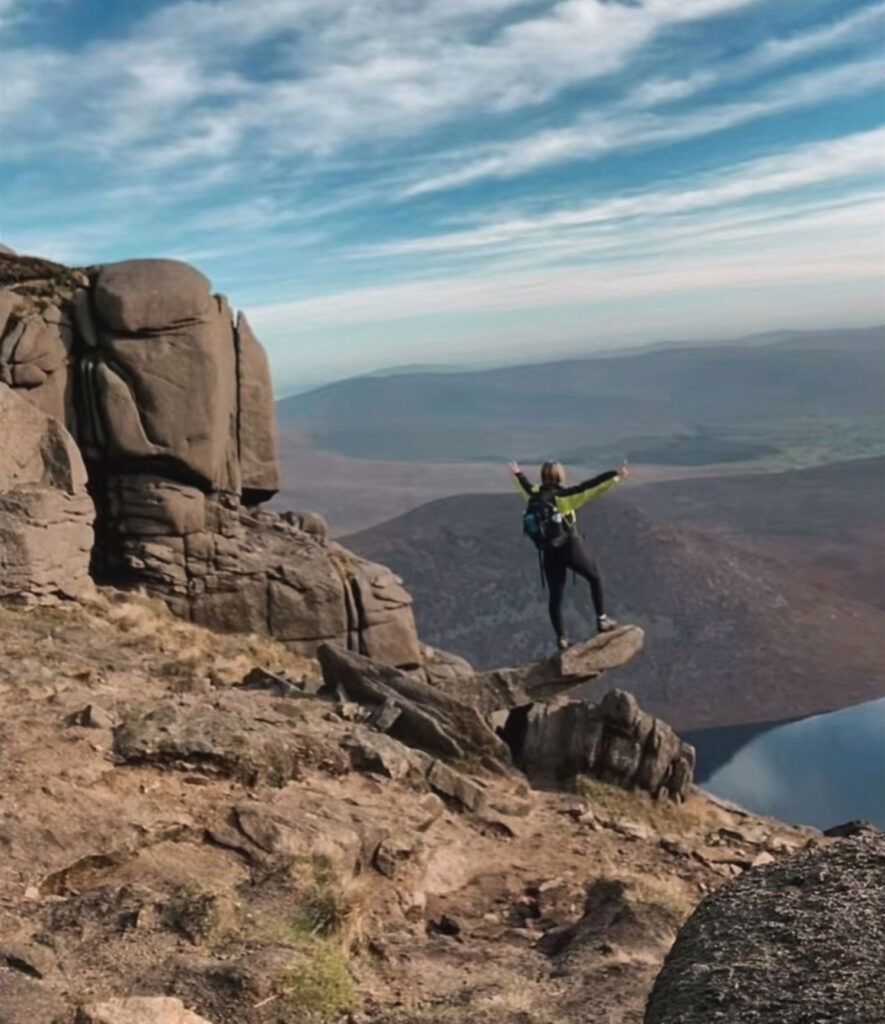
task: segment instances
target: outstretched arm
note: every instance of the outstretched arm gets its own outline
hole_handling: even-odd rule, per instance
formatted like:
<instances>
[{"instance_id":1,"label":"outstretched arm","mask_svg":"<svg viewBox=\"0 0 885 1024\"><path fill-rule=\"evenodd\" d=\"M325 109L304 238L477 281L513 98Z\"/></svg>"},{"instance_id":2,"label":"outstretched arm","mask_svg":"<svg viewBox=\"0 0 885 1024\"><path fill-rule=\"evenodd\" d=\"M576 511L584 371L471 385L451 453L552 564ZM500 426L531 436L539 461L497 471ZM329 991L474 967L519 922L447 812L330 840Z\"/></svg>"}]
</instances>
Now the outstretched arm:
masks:
<instances>
[{"instance_id":1,"label":"outstretched arm","mask_svg":"<svg viewBox=\"0 0 885 1024\"><path fill-rule=\"evenodd\" d=\"M521 471L517 462L513 461L507 464L510 471L515 485L526 497L529 497L533 493L534 489L527 477Z\"/></svg>"},{"instance_id":2,"label":"outstretched arm","mask_svg":"<svg viewBox=\"0 0 885 1024\"><path fill-rule=\"evenodd\" d=\"M590 499L598 496L622 479L630 474L626 462L618 469L605 472L574 486L562 489L557 496L557 503L564 512L574 512Z\"/></svg>"}]
</instances>

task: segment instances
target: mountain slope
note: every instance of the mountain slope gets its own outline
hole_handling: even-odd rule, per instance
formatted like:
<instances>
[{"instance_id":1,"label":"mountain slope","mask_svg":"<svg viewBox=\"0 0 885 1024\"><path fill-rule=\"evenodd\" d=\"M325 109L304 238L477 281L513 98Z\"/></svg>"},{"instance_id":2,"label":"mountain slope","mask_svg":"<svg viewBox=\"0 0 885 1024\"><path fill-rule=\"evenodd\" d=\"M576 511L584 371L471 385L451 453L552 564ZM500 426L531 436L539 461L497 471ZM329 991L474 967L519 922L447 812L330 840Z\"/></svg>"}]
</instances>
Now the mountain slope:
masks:
<instances>
[{"instance_id":1,"label":"mountain slope","mask_svg":"<svg viewBox=\"0 0 885 1024\"><path fill-rule=\"evenodd\" d=\"M793 718L880 696L885 686L885 614L866 599L832 588L826 574L804 565L791 571L761 547L653 517L622 497L607 496L586 508L582 528L600 562L612 613L642 626L648 635L645 652L619 676L651 710L683 729ZM550 648L551 636L534 552L520 536L518 499L503 495L470 495L433 502L388 523L349 537L346 544L365 556L381 560L402 575L414 598L419 630L427 642L451 649L483 665L525 660ZM590 610L586 588L568 586L567 602L580 607L587 622ZM569 627L576 636L587 629L572 606ZM746 487L757 487L759 478L749 478Z\"/></svg>"},{"instance_id":2,"label":"mountain slope","mask_svg":"<svg viewBox=\"0 0 885 1024\"><path fill-rule=\"evenodd\" d=\"M760 475L717 476L669 481L625 489L624 496L654 517L705 530L714 537L749 546L782 565L785 572L809 574L815 583L854 599L865 600L885 610L885 458L852 460L798 471Z\"/></svg>"}]
</instances>

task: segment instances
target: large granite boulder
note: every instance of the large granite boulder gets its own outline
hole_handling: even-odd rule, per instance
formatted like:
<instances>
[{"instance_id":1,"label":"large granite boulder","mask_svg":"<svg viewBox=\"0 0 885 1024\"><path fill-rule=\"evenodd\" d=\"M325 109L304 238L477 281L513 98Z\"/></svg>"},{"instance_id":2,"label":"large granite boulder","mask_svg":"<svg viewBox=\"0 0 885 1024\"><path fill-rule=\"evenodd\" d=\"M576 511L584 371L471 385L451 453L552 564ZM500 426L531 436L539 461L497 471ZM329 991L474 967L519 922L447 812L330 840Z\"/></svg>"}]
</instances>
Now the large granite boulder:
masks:
<instances>
[{"instance_id":1,"label":"large granite boulder","mask_svg":"<svg viewBox=\"0 0 885 1024\"><path fill-rule=\"evenodd\" d=\"M612 690L598 703L565 700L524 705L510 712L502 731L517 763L535 785L557 787L579 775L589 775L626 788L641 788L654 796L666 796L677 801L684 800L692 781L695 759L695 749L682 741L668 724L642 710L633 695L619 690Z\"/></svg>"},{"instance_id":2,"label":"large granite boulder","mask_svg":"<svg viewBox=\"0 0 885 1024\"><path fill-rule=\"evenodd\" d=\"M705 898L680 931L656 981L646 1008L645 1024L807 1024L881 1024L885 1017L885 834L868 831L862 835L798 853L787 860L750 870Z\"/></svg>"},{"instance_id":3,"label":"large granite boulder","mask_svg":"<svg viewBox=\"0 0 885 1024\"><path fill-rule=\"evenodd\" d=\"M93 540L94 507L86 489L86 471L76 443L60 421L47 415L4 384L0 384L0 575L0 597L26 599L85 596L92 588L88 569Z\"/></svg>"},{"instance_id":4,"label":"large granite boulder","mask_svg":"<svg viewBox=\"0 0 885 1024\"><path fill-rule=\"evenodd\" d=\"M224 297L211 294L209 281L195 268L175 260L131 260L78 271L34 258L0 254L0 378L32 404L68 426L83 453L96 515L91 571L99 581L141 587L165 600L176 613L217 630L265 632L308 655L329 640L388 664L412 668L422 662L409 598L396 576L328 541L322 520L305 512L280 516L257 508L279 488L272 391L267 356L242 313L235 319ZM32 584L40 546L24 546L22 529L4 545L11 564L28 565ZM41 508L15 512L19 519L52 521L59 499L43 490Z\"/></svg>"},{"instance_id":5,"label":"large granite boulder","mask_svg":"<svg viewBox=\"0 0 885 1024\"><path fill-rule=\"evenodd\" d=\"M88 411L81 438L88 459L99 462L106 473L131 471L133 464L152 462L163 466L163 475L205 489L238 491L236 358L231 314L224 298L211 296L208 280L194 268L174 260L131 260L99 268L91 295L96 347L82 353L80 370L84 404Z\"/></svg>"}]
</instances>

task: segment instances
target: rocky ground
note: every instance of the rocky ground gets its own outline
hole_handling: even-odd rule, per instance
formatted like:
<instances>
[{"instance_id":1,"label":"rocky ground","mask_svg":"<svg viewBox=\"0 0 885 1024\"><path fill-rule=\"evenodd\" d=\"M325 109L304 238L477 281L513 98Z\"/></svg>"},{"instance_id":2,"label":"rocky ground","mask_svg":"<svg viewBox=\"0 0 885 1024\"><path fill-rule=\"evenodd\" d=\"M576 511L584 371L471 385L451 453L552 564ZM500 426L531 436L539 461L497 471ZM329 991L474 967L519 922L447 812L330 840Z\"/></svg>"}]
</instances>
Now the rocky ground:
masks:
<instances>
[{"instance_id":1,"label":"rocky ground","mask_svg":"<svg viewBox=\"0 0 885 1024\"><path fill-rule=\"evenodd\" d=\"M704 894L748 870L824 840L817 833L758 818L693 791L683 805L579 777L568 792L533 791L516 769L493 771L462 761L453 769L378 732L379 714L321 688L320 666L264 636L221 636L174 618L159 602L101 589L92 601L0 611L0 980L2 1024L151 1021L157 1024L285 1024L344 1021L401 1024L636 1024L675 932ZM115 1005L133 996L181 1001Z\"/></svg>"}]
</instances>

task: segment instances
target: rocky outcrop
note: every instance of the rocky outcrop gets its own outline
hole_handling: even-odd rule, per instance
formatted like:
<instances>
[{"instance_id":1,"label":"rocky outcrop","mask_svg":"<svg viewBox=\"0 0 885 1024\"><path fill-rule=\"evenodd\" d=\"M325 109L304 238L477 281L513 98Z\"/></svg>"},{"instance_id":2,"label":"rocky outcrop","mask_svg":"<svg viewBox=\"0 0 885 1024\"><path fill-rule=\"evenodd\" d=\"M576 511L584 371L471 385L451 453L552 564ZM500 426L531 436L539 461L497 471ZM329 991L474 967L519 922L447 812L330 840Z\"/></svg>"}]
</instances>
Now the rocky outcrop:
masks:
<instances>
[{"instance_id":1,"label":"rocky outcrop","mask_svg":"<svg viewBox=\"0 0 885 1024\"><path fill-rule=\"evenodd\" d=\"M86 471L75 442L64 426L5 385L0 383L0 571L0 597L44 600L57 597L82 597L90 591L89 562L93 539L93 506L86 489Z\"/></svg>"},{"instance_id":2,"label":"rocky outcrop","mask_svg":"<svg viewBox=\"0 0 885 1024\"><path fill-rule=\"evenodd\" d=\"M885 976L881 970L885 951L885 834L868 832L860 837L805 851L785 861L749 871L704 899L679 933L653 988L645 1015L645 1024L794 1024L821 1020L833 1024L876 1024L885 1020Z\"/></svg>"},{"instance_id":3,"label":"rocky outcrop","mask_svg":"<svg viewBox=\"0 0 885 1024\"><path fill-rule=\"evenodd\" d=\"M503 729L503 735L514 754L514 758L533 784L540 787L556 787L580 775L587 775L628 788L642 789L655 796L666 796L679 802L685 799L692 781L695 759L695 749L682 741L666 723L642 710L633 695L619 690L612 690L598 704L582 701L565 701L529 704L510 712Z\"/></svg>"},{"instance_id":4,"label":"rocky outcrop","mask_svg":"<svg viewBox=\"0 0 885 1024\"><path fill-rule=\"evenodd\" d=\"M243 313L235 319L225 297L211 294L209 281L196 269L176 260L132 260L76 271L39 259L0 254L0 380L71 431L84 457L96 517L90 570L97 581L142 588L166 601L177 614L218 630L264 632L307 654L327 640L391 664L413 668L422 662L409 598L397 576L328 542L323 520L307 512L277 515L257 507L279 488L272 389L266 355ZM31 520L51 520L55 509L11 511L25 518L15 535L28 535ZM9 557L33 564L37 551L16 554L22 541Z\"/></svg>"},{"instance_id":5,"label":"rocky outcrop","mask_svg":"<svg viewBox=\"0 0 885 1024\"><path fill-rule=\"evenodd\" d=\"M31 404L73 428L74 412L70 374L75 336L72 311L75 297L82 289L87 277L59 265L10 254L0 254L0 286L12 283L13 287L0 287L0 382L23 391ZM22 294L17 290L19 279L27 283L27 288Z\"/></svg>"},{"instance_id":6,"label":"rocky outcrop","mask_svg":"<svg viewBox=\"0 0 885 1024\"><path fill-rule=\"evenodd\" d=\"M372 723L379 731L386 733L411 747L423 750L432 755L456 761L468 760L496 772L505 771L510 759L506 746L494 732L475 706L465 703L414 677L334 646L324 644L319 650L318 655L326 684L344 699L373 708Z\"/></svg>"}]
</instances>

